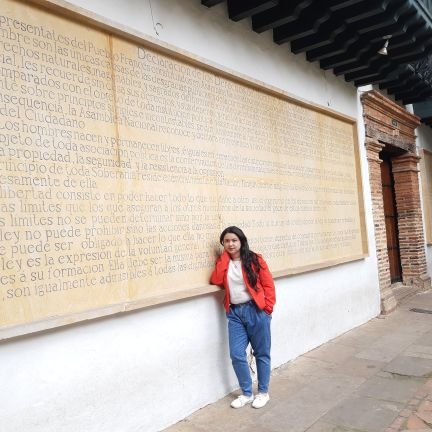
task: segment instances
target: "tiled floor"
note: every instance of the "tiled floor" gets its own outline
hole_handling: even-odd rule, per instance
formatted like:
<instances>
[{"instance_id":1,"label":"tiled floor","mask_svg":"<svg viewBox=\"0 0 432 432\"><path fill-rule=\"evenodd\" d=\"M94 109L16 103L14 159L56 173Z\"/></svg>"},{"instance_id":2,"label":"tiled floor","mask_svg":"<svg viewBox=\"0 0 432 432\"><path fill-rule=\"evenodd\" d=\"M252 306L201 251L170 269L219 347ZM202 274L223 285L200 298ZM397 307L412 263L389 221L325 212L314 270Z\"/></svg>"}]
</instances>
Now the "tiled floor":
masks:
<instances>
[{"instance_id":1,"label":"tiled floor","mask_svg":"<svg viewBox=\"0 0 432 432\"><path fill-rule=\"evenodd\" d=\"M407 300L390 316L376 318L365 324L273 371L271 387L271 400L265 408L256 411L248 405L240 410L230 409L230 401L235 395L231 395L198 411L189 417L169 428L164 432L259 432L372 432L421 431L432 430L432 314L413 313L412 308L432 310L432 293L424 293Z\"/></svg>"}]
</instances>

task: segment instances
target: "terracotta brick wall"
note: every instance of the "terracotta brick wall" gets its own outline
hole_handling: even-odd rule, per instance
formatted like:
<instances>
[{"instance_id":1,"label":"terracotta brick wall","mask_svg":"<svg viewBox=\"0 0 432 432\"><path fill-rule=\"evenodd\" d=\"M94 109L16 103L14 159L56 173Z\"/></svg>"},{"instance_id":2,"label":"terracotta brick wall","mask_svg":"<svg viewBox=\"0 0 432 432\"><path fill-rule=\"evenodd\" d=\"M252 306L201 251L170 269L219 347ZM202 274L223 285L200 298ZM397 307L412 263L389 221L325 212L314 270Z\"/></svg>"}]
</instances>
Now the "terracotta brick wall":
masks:
<instances>
[{"instance_id":1,"label":"terracotta brick wall","mask_svg":"<svg viewBox=\"0 0 432 432\"><path fill-rule=\"evenodd\" d=\"M375 140L370 138L366 140L367 161L368 159L373 215L378 269L379 283L381 298L381 309L383 313L389 313L396 307L397 303L391 289L391 283L387 245L386 229L384 213L384 208L381 175L381 161L379 154L385 145Z\"/></svg>"},{"instance_id":2,"label":"terracotta brick wall","mask_svg":"<svg viewBox=\"0 0 432 432\"><path fill-rule=\"evenodd\" d=\"M392 161L395 184L396 203L399 223L399 240L404 282L411 284L416 283L415 278L427 275L427 270L425 250L424 246L425 242L423 230L423 222L420 204L419 173L418 164L420 158L415 155L406 154L393 159Z\"/></svg>"},{"instance_id":3,"label":"terracotta brick wall","mask_svg":"<svg viewBox=\"0 0 432 432\"><path fill-rule=\"evenodd\" d=\"M395 196L398 219L399 241L403 283L414 290L430 288L430 278L427 274L427 270L420 195L418 162L420 158L416 155L415 134L415 129L420 123L419 119L378 92L372 91L367 93L362 97L366 136L365 144L367 153L372 199L372 209L374 222L382 312L389 313L398 305L392 290L388 254L381 177L381 164L380 153L386 151L391 157L392 168L395 185Z\"/></svg>"}]
</instances>

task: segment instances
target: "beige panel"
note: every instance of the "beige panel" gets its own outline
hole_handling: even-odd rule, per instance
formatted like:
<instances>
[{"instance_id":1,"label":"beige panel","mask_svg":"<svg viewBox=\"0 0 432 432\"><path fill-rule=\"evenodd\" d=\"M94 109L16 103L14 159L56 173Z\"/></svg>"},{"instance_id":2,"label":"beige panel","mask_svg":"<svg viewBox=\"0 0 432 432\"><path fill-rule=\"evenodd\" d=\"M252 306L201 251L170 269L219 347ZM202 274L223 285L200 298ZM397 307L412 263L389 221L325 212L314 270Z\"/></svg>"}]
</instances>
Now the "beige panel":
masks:
<instances>
[{"instance_id":1,"label":"beige panel","mask_svg":"<svg viewBox=\"0 0 432 432\"><path fill-rule=\"evenodd\" d=\"M424 212L424 216L426 235L426 241L428 245L432 244L432 223L431 219L432 197L432 153L426 150L422 150L422 158L420 164L421 175L422 185L422 195Z\"/></svg>"},{"instance_id":2,"label":"beige panel","mask_svg":"<svg viewBox=\"0 0 432 432\"><path fill-rule=\"evenodd\" d=\"M7 328L45 322L47 328L99 315L109 314L211 291L207 283L218 249L218 235L226 225L238 225L245 230L253 250L263 253L275 275L290 274L358 259L367 254L355 121L236 77L146 43L130 39L17 2L4 0L0 20L0 271L0 327Z\"/></svg>"}]
</instances>

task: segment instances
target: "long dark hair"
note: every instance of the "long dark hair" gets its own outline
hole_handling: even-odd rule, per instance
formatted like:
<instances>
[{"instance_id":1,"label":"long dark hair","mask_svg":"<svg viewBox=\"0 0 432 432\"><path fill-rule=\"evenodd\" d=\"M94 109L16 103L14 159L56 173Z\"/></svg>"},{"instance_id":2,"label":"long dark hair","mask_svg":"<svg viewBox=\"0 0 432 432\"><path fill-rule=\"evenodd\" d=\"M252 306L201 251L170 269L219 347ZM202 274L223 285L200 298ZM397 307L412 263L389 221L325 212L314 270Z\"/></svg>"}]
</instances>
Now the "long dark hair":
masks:
<instances>
[{"instance_id":1,"label":"long dark hair","mask_svg":"<svg viewBox=\"0 0 432 432\"><path fill-rule=\"evenodd\" d=\"M248 241L245 235L241 229L235 226L230 226L223 230L220 236L220 243L224 245L223 241L226 234L233 234L237 236L241 242L240 255L241 260L243 268L244 268L250 284L252 288L256 289L258 274L261 268L259 263L257 254L249 249Z\"/></svg>"}]
</instances>

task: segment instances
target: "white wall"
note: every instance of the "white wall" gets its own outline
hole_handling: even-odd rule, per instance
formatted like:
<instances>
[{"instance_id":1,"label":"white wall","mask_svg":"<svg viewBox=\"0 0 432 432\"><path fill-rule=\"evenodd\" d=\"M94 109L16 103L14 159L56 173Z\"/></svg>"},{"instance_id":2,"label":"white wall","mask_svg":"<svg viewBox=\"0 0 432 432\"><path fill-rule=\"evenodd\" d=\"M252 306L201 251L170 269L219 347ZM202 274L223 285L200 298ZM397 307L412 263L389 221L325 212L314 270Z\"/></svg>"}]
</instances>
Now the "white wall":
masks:
<instances>
[{"instance_id":1,"label":"white wall","mask_svg":"<svg viewBox=\"0 0 432 432\"><path fill-rule=\"evenodd\" d=\"M168 426L203 406L222 397L237 386L228 357L225 318L221 304L222 297L219 293L80 324L0 343L0 432L108 431L112 432L155 431ZM355 87L305 61L304 57L291 55L288 44L278 47L274 44L270 33L258 35L251 31L249 21L234 23L228 20L223 5L208 10L197 0L160 0L151 2L153 15L161 40L306 99L358 118L363 179L370 258L322 270L277 280L277 300L273 321L273 367L278 366L356 326L379 314L379 294L368 175L362 136L361 108ZM73 0L76 4L155 37L148 0Z\"/></svg>"},{"instance_id":2,"label":"white wall","mask_svg":"<svg viewBox=\"0 0 432 432\"><path fill-rule=\"evenodd\" d=\"M417 135L417 145L419 149L424 149L432 151L432 128L423 124L418 127L416 131ZM432 246L426 246L426 254L428 274L431 275L432 273ZM422 193L421 195L422 199L423 199ZM424 211L423 214L424 216Z\"/></svg>"},{"instance_id":3,"label":"white wall","mask_svg":"<svg viewBox=\"0 0 432 432\"><path fill-rule=\"evenodd\" d=\"M417 144L419 148L426 149L430 151L432 151L432 127L421 124L417 129L416 131L417 135Z\"/></svg>"}]
</instances>

